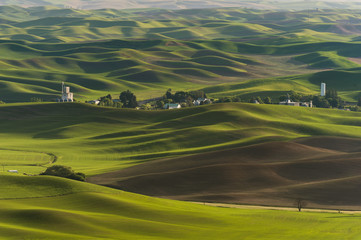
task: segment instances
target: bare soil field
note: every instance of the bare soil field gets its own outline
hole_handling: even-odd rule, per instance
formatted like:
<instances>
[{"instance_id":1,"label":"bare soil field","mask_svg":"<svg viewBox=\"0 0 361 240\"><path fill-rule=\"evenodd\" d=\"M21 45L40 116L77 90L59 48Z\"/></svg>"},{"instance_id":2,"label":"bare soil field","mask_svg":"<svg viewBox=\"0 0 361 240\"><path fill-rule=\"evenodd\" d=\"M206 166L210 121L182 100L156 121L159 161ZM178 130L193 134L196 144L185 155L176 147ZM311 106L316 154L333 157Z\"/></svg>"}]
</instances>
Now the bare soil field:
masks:
<instances>
[{"instance_id":1,"label":"bare soil field","mask_svg":"<svg viewBox=\"0 0 361 240\"><path fill-rule=\"evenodd\" d=\"M265 143L232 149L199 154L169 159L162 159L142 164L119 171L99 175L89 178L89 182L147 195L180 200L205 202L247 204L292 207L297 199L302 199L307 202L309 208L321 208L351 210L361 210L361 139L334 137L313 137L299 139L289 142L277 142Z\"/></svg>"}]
</instances>

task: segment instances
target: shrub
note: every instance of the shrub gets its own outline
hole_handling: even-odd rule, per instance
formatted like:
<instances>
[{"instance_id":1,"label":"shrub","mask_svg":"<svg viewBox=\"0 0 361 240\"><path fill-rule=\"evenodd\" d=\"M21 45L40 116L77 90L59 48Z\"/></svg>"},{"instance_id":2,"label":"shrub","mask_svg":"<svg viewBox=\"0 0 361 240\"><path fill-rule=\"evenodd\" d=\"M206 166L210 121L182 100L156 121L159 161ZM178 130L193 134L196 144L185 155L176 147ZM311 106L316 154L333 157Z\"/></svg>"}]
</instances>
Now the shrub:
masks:
<instances>
[{"instance_id":1,"label":"shrub","mask_svg":"<svg viewBox=\"0 0 361 240\"><path fill-rule=\"evenodd\" d=\"M71 167L59 165L54 165L52 166L47 168L41 175L47 175L56 176L60 177L67 178L80 181L85 181L85 177L86 177L84 173L77 172L77 173L72 170Z\"/></svg>"}]
</instances>

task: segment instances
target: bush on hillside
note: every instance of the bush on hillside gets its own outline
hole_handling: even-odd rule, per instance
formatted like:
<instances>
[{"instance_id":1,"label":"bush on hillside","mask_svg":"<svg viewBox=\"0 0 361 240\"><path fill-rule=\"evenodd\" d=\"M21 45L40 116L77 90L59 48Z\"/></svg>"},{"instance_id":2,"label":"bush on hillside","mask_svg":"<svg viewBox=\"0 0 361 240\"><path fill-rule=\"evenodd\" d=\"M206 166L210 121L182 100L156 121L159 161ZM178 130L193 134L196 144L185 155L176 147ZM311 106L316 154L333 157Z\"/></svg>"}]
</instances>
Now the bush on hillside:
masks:
<instances>
[{"instance_id":1,"label":"bush on hillside","mask_svg":"<svg viewBox=\"0 0 361 240\"><path fill-rule=\"evenodd\" d=\"M80 181L85 181L85 174L83 173L77 172L77 173L72 170L71 167L59 165L54 165L52 166L47 168L41 175L48 175L62 177Z\"/></svg>"},{"instance_id":2,"label":"bush on hillside","mask_svg":"<svg viewBox=\"0 0 361 240\"><path fill-rule=\"evenodd\" d=\"M36 97L32 97L31 99L30 97L30 102L41 102L44 101L40 98Z\"/></svg>"}]
</instances>

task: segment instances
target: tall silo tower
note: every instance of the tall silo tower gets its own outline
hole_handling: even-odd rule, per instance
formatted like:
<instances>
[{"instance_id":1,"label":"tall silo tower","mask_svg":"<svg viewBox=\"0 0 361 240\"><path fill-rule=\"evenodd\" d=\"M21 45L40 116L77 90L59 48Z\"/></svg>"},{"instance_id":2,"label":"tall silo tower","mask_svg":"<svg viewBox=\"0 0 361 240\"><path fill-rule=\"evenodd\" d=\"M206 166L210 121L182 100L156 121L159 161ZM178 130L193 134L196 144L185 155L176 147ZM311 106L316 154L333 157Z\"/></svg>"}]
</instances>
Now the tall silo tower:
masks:
<instances>
[{"instance_id":1,"label":"tall silo tower","mask_svg":"<svg viewBox=\"0 0 361 240\"><path fill-rule=\"evenodd\" d=\"M326 96L326 84L325 83L321 83L321 96L324 96L322 97Z\"/></svg>"}]
</instances>

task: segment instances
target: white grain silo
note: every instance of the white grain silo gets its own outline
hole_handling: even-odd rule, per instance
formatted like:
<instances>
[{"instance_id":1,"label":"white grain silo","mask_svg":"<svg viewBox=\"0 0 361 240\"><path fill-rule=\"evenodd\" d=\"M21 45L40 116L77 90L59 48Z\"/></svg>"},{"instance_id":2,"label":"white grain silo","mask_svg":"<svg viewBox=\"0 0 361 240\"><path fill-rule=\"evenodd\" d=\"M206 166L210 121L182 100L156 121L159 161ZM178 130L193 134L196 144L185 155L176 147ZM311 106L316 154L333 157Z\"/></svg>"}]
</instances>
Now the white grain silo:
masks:
<instances>
[{"instance_id":1,"label":"white grain silo","mask_svg":"<svg viewBox=\"0 0 361 240\"><path fill-rule=\"evenodd\" d=\"M321 83L321 96L324 96L322 97L326 96L326 84L325 83Z\"/></svg>"},{"instance_id":2,"label":"white grain silo","mask_svg":"<svg viewBox=\"0 0 361 240\"><path fill-rule=\"evenodd\" d=\"M73 94L74 93L70 92L70 87L65 86L64 82L62 82L62 92L61 101L64 102L73 102Z\"/></svg>"}]
</instances>

